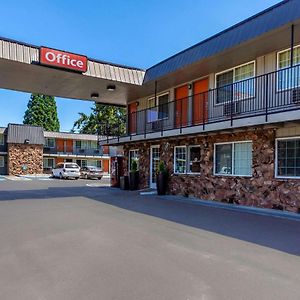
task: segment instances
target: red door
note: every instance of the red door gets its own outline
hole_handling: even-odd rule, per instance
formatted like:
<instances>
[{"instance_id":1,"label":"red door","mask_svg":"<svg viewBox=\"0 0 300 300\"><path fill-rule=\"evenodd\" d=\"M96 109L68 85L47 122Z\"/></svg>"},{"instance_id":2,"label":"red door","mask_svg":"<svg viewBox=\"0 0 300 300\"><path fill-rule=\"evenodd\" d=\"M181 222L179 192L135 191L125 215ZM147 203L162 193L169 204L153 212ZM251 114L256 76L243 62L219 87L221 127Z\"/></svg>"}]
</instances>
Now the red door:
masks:
<instances>
[{"instance_id":1,"label":"red door","mask_svg":"<svg viewBox=\"0 0 300 300\"><path fill-rule=\"evenodd\" d=\"M136 103L132 103L128 105L128 129L130 134L136 133L136 117L137 105Z\"/></svg>"},{"instance_id":2,"label":"red door","mask_svg":"<svg viewBox=\"0 0 300 300\"><path fill-rule=\"evenodd\" d=\"M188 125L188 87L189 86L185 85L183 86L175 89L175 109L176 113L175 124L176 127L183 127Z\"/></svg>"},{"instance_id":3,"label":"red door","mask_svg":"<svg viewBox=\"0 0 300 300\"><path fill-rule=\"evenodd\" d=\"M73 140L68 139L67 141L66 139L66 152L72 153L73 151Z\"/></svg>"},{"instance_id":4,"label":"red door","mask_svg":"<svg viewBox=\"0 0 300 300\"><path fill-rule=\"evenodd\" d=\"M202 124L204 120L207 121L208 117L208 109L207 105L208 99L208 78L204 79L194 82L193 85L193 124Z\"/></svg>"},{"instance_id":5,"label":"red door","mask_svg":"<svg viewBox=\"0 0 300 300\"><path fill-rule=\"evenodd\" d=\"M64 152L64 140L62 139L56 139L56 147L58 152Z\"/></svg>"}]
</instances>

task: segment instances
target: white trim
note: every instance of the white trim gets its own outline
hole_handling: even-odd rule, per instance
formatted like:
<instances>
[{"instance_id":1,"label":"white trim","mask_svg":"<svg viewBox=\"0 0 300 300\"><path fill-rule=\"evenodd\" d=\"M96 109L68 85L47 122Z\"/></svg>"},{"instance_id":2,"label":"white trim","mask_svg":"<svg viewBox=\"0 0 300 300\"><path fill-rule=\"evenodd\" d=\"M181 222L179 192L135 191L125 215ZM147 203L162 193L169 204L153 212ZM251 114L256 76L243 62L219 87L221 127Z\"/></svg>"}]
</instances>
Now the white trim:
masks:
<instances>
[{"instance_id":1,"label":"white trim","mask_svg":"<svg viewBox=\"0 0 300 300\"><path fill-rule=\"evenodd\" d=\"M55 159L51 157L43 157L43 169L47 168L51 168L51 169L55 167ZM52 160L53 164L52 162L52 167L46 166L44 164L44 160ZM47 163L48 165L48 162Z\"/></svg>"},{"instance_id":2,"label":"white trim","mask_svg":"<svg viewBox=\"0 0 300 300\"><path fill-rule=\"evenodd\" d=\"M291 50L291 47L290 47L283 50L277 52L276 55L276 71L279 71L284 70L289 68L291 66L288 66L283 68L279 68L279 56L280 54ZM278 83L278 74L277 72L276 79L276 92L281 92L291 90L295 88L299 88L300 85L293 87L289 87L281 89L279 89ZM295 49L300 47L300 44L297 45L293 47L294 51ZM298 64L292 66L298 66L300 63Z\"/></svg>"},{"instance_id":3,"label":"white trim","mask_svg":"<svg viewBox=\"0 0 300 300\"><path fill-rule=\"evenodd\" d=\"M156 189L156 184L152 182L152 173L153 169L152 171L153 166L152 161L153 159L152 158L153 154L152 149L156 148L160 149L160 145L151 145L150 148L150 169L149 176L150 174L149 178L150 176L149 181L149 187L155 189Z\"/></svg>"},{"instance_id":4,"label":"white trim","mask_svg":"<svg viewBox=\"0 0 300 300\"><path fill-rule=\"evenodd\" d=\"M190 149L192 148L199 147L200 149L200 156L201 154L201 146L199 145L188 145L187 150L187 159L186 174L191 175L199 175L202 173L200 172L191 172L189 171L190 163ZM201 160L200 161L201 163Z\"/></svg>"},{"instance_id":5,"label":"white trim","mask_svg":"<svg viewBox=\"0 0 300 300\"><path fill-rule=\"evenodd\" d=\"M56 138L54 137L45 137L45 146L43 147L50 148L55 148L56 146ZM54 140L54 146L47 146L46 143L46 139L47 141L50 140Z\"/></svg>"},{"instance_id":6,"label":"white trim","mask_svg":"<svg viewBox=\"0 0 300 300\"><path fill-rule=\"evenodd\" d=\"M256 60L251 60L253 61L249 61L245 63L238 65L235 66L230 68L217 73L215 73L215 88L217 88L216 76L220 75L229 71L231 71L235 69L249 64L254 63L254 77L256 73ZM238 82L240 81L235 81Z\"/></svg>"},{"instance_id":7,"label":"white trim","mask_svg":"<svg viewBox=\"0 0 300 300\"><path fill-rule=\"evenodd\" d=\"M128 169L129 173L131 170L131 166L129 165L131 165L130 158L130 152L137 151L139 155L139 149L130 149L128 155L129 153L128 158Z\"/></svg>"},{"instance_id":8,"label":"white trim","mask_svg":"<svg viewBox=\"0 0 300 300\"><path fill-rule=\"evenodd\" d=\"M228 72L231 71L233 71L233 84L241 82L245 80L249 80L255 78L256 74L256 60L253 60L246 63L241 64L225 70L217 73L215 73L214 82L214 88L217 89L217 76ZM237 81L234 81L235 75L235 69L253 63L254 65L254 72L253 77L249 77L249 78ZM248 100L249 99L257 97L254 95L248 98L242 99L233 99L233 102ZM217 103L217 97L214 97L214 106L217 106L224 105L224 103ZM256 95L256 86L254 83L254 92ZM228 85L230 85L229 83ZM220 86L219 88L221 88Z\"/></svg>"},{"instance_id":9,"label":"white trim","mask_svg":"<svg viewBox=\"0 0 300 300\"><path fill-rule=\"evenodd\" d=\"M234 153L235 149L234 145L236 144L245 143L251 143L252 145L252 152L253 150L253 141L251 140L244 140L242 141L224 142L214 143L213 162L213 175L215 176L234 177L247 177L251 178L253 175L253 154L252 156L252 160L251 171L252 169L251 175L245 175L237 174L233 174L234 166ZM227 145L225 144L229 144L233 145L232 150L232 158L231 156L232 163L232 173L230 174L222 174L216 173L216 146L219 145Z\"/></svg>"},{"instance_id":10,"label":"white trim","mask_svg":"<svg viewBox=\"0 0 300 300\"><path fill-rule=\"evenodd\" d=\"M173 170L174 174L181 175L183 175L187 173L187 147L186 145L181 145L177 146L174 146L173 155L174 155L173 162ZM186 150L186 158L185 169L186 171L184 173L180 173L175 171L176 165L176 149L179 148L185 148Z\"/></svg>"},{"instance_id":11,"label":"white trim","mask_svg":"<svg viewBox=\"0 0 300 300\"><path fill-rule=\"evenodd\" d=\"M274 171L274 175L276 179L300 179L300 176L279 176L278 173L278 141L283 140L300 140L300 136L293 136L291 137L285 137L275 138L275 161L274 166L275 170Z\"/></svg>"}]
</instances>

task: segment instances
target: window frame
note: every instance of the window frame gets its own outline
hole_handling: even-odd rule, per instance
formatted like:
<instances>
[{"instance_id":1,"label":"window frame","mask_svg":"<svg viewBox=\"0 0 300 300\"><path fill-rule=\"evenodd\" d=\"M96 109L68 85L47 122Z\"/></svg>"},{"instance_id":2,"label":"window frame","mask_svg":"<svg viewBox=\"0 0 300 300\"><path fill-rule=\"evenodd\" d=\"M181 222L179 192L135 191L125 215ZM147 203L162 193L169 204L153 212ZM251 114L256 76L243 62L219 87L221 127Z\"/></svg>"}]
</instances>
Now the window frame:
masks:
<instances>
[{"instance_id":1,"label":"window frame","mask_svg":"<svg viewBox=\"0 0 300 300\"><path fill-rule=\"evenodd\" d=\"M274 173L275 178L280 179L300 179L300 176L282 176L278 175L278 141L283 140L300 140L300 136L293 136L289 137L284 137L276 138L275 141L275 162L274 166L275 168Z\"/></svg>"},{"instance_id":2,"label":"window frame","mask_svg":"<svg viewBox=\"0 0 300 300\"><path fill-rule=\"evenodd\" d=\"M0 156L0 168L4 168L5 166L5 157L4 156Z\"/></svg>"},{"instance_id":3,"label":"window frame","mask_svg":"<svg viewBox=\"0 0 300 300\"><path fill-rule=\"evenodd\" d=\"M279 76L278 72L285 70L290 68L290 66L282 68L279 68L279 56L280 54L285 52L291 50L291 47L287 48L277 52L276 57L276 73L277 71L276 78L276 92L281 92L288 91L293 89L298 88L300 87L300 83L298 86L284 88L280 89L279 87L279 83L278 78L279 80L278 74ZM293 50L297 49L295 48L300 48L300 44L293 46ZM295 66L300 65L300 63L295 65L293 62L293 66Z\"/></svg>"},{"instance_id":4,"label":"window frame","mask_svg":"<svg viewBox=\"0 0 300 300\"><path fill-rule=\"evenodd\" d=\"M158 112L159 102L159 98L163 96L168 95L168 105L170 101L170 92L168 91L157 95L156 94L156 100L155 97L155 96L154 96L147 98L147 112L146 116L147 120L147 123L152 123L158 121L164 120L168 120L169 118L169 114L168 112L168 117L162 118L158 118L159 110ZM155 108L156 108L157 114L157 119L155 120L149 120L148 115L149 110ZM149 104L150 100L151 101L155 99L155 106L150 107Z\"/></svg>"},{"instance_id":5,"label":"window frame","mask_svg":"<svg viewBox=\"0 0 300 300\"><path fill-rule=\"evenodd\" d=\"M44 158L43 159L43 169L54 169L55 167L55 162L54 158L48 157ZM49 160L52 160L52 167L48 165ZM45 166L44 161L47 160L47 166Z\"/></svg>"},{"instance_id":6,"label":"window frame","mask_svg":"<svg viewBox=\"0 0 300 300\"><path fill-rule=\"evenodd\" d=\"M55 148L56 144L56 139L52 137L46 137L45 140L45 147L50 148ZM49 146L48 142L50 141L48 140L53 140L53 146Z\"/></svg>"},{"instance_id":7,"label":"window frame","mask_svg":"<svg viewBox=\"0 0 300 300\"><path fill-rule=\"evenodd\" d=\"M229 177L245 177L249 178L253 177L253 141L251 140L244 140L242 141L224 142L214 143L213 160L213 175L215 176L219 176L224 177L222 176ZM228 174L222 174L216 173L216 146L219 145L232 145L232 154L231 152L232 158L231 157L232 165L232 170L234 170L234 162L235 144L239 144L242 143L251 143L252 145L252 158L251 171L251 175L247 175L233 174L234 173Z\"/></svg>"},{"instance_id":8,"label":"window frame","mask_svg":"<svg viewBox=\"0 0 300 300\"><path fill-rule=\"evenodd\" d=\"M215 73L214 84L214 85L216 92L218 88L217 85L217 76L228 72L233 71L233 80L234 80L235 76L235 69L242 67L246 65L251 64L253 63L254 67L254 76L247 79L236 81L233 81L233 84L244 81L244 80L248 80L252 79L256 77L256 60L252 60L247 62L222 71L217 73ZM254 95L247 98L241 99L233 99L232 102L236 102L241 101L248 100L256 97L256 88L254 83ZM223 104L228 102L218 103L217 100L217 96L215 96L214 99L214 105L216 106L218 106L225 105ZM226 84L225 86L227 86ZM220 86L219 88L221 88Z\"/></svg>"},{"instance_id":9,"label":"window frame","mask_svg":"<svg viewBox=\"0 0 300 300\"><path fill-rule=\"evenodd\" d=\"M174 174L181 175L186 175L187 173L187 157L188 159L187 146L185 145L177 145L179 146L174 146L174 155L173 166L173 170ZM176 149L178 149L179 148L184 148L186 152L185 170L186 171L182 173L176 172Z\"/></svg>"},{"instance_id":10,"label":"window frame","mask_svg":"<svg viewBox=\"0 0 300 300\"><path fill-rule=\"evenodd\" d=\"M131 169L131 163L132 165L131 159L130 152L137 152L138 156L138 159L137 168L139 171L139 160L140 156L139 158L140 152L139 154L139 149L135 148L137 149L130 149L128 155L129 153L128 158L128 170L130 173Z\"/></svg>"},{"instance_id":11,"label":"window frame","mask_svg":"<svg viewBox=\"0 0 300 300\"><path fill-rule=\"evenodd\" d=\"M188 146L187 147L187 152L188 150L187 157L187 170L186 174L191 175L197 175L201 174L201 171L199 172L193 172L189 171L190 167L189 168L190 164L190 149L193 148L199 148L200 150L200 162L201 164L201 146L199 145L190 145ZM201 169L201 165L200 164L200 169Z\"/></svg>"}]
</instances>

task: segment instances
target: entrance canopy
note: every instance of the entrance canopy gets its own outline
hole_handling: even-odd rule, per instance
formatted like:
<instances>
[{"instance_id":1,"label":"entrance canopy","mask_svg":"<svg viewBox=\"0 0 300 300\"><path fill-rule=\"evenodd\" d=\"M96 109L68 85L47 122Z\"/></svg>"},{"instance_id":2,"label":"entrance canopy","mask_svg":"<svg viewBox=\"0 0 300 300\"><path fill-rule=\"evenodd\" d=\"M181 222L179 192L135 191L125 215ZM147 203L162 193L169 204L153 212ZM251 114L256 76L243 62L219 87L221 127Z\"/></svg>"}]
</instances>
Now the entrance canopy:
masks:
<instances>
[{"instance_id":1,"label":"entrance canopy","mask_svg":"<svg viewBox=\"0 0 300 300\"><path fill-rule=\"evenodd\" d=\"M72 56L86 58L86 71L82 73L67 68L57 68L57 66L46 65L41 63L41 47L30 45L16 41L3 38L0 38L0 88L15 90L24 92L39 93L59 97L90 100L105 104L122 105L126 105L128 97L133 95L138 92L143 82L145 72L140 69L103 62L66 52L53 50L54 52L61 53L56 56L63 62L75 65L77 61L72 60ZM47 57L54 61L53 53Z\"/></svg>"}]
</instances>

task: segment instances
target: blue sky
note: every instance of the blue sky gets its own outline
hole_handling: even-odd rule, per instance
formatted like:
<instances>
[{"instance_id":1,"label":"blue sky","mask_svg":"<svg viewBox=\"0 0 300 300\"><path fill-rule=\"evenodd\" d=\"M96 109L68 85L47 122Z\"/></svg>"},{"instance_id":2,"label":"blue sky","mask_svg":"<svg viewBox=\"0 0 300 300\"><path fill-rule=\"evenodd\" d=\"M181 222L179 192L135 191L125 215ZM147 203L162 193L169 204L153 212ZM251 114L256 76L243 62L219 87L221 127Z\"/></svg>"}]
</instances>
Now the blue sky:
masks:
<instances>
[{"instance_id":1,"label":"blue sky","mask_svg":"<svg viewBox=\"0 0 300 300\"><path fill-rule=\"evenodd\" d=\"M18 40L40 46L47 46L86 55L89 57L142 68L146 68L246 18L278 2L273 0L217 0L187 0L183 1L175 0L153 0L149 1L129 0L112 0L108 1L94 0L81 1L77 0L40 0L32 1L15 0L1 2L0 36ZM0 89L0 126L5 126L9 123L22 123L24 114L30 94ZM77 117L79 111L89 113L92 102L56 98L61 126L61 131L69 131Z\"/></svg>"}]
</instances>

